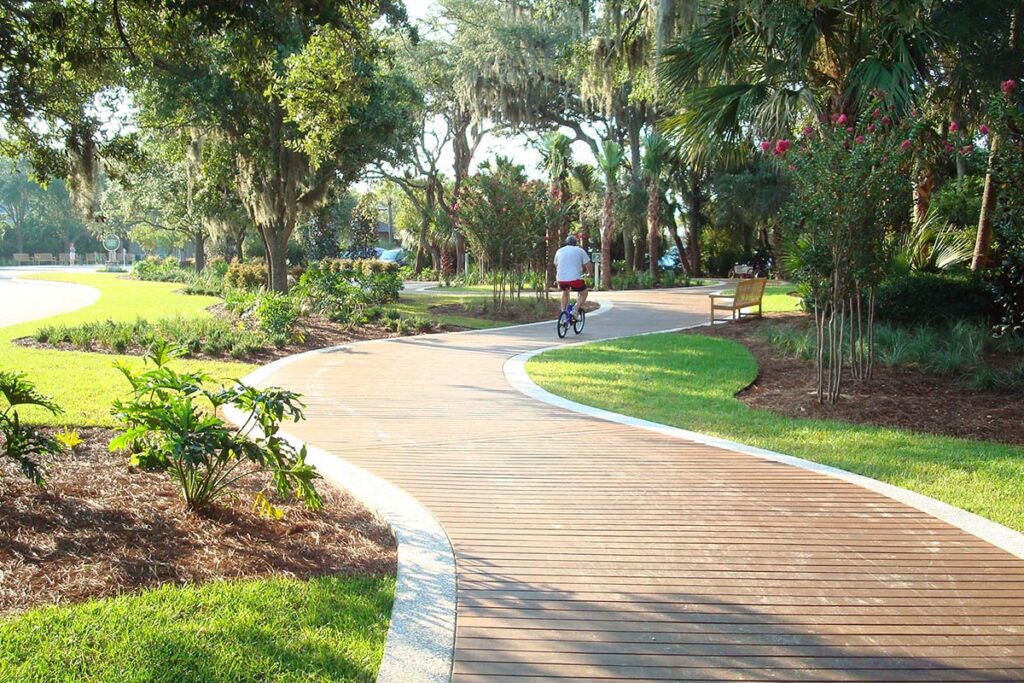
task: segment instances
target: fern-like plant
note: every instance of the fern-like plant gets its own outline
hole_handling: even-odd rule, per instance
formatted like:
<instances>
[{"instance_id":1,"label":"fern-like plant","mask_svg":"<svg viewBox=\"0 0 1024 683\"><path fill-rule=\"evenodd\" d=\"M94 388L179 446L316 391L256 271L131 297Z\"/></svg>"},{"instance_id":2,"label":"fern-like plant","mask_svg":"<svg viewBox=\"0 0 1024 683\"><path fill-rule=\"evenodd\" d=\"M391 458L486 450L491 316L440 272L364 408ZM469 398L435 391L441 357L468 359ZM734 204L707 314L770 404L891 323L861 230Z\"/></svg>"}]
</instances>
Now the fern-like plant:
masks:
<instances>
[{"instance_id":1,"label":"fern-like plant","mask_svg":"<svg viewBox=\"0 0 1024 683\"><path fill-rule=\"evenodd\" d=\"M0 413L0 435L3 449L0 454L17 462L25 476L41 487L45 481L38 459L47 455L57 455L63 451L64 445L59 439L46 434L35 427L22 422L17 409L20 406L38 406L56 415L64 411L52 399L38 392L33 383L26 379L25 372L0 371L0 396L6 405L0 404L3 409Z\"/></svg>"}]
</instances>

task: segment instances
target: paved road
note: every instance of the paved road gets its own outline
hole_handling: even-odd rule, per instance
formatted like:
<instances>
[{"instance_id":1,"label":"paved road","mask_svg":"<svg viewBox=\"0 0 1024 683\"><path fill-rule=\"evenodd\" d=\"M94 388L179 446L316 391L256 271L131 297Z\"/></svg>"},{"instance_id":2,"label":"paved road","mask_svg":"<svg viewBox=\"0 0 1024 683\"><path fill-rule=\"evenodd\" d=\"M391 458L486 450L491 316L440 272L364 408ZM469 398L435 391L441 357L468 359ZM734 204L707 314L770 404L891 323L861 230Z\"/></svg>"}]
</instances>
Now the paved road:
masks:
<instances>
[{"instance_id":1,"label":"paved road","mask_svg":"<svg viewBox=\"0 0 1024 683\"><path fill-rule=\"evenodd\" d=\"M501 370L508 357L555 343L553 324L483 332L406 338L305 357L281 368L267 380L303 392L308 403L307 420L290 431L395 483L421 501L443 525L455 551L458 585L457 631L453 677L454 681L683 680L1024 680L1024 562L974 536L884 496L822 474L576 414L530 400L509 387ZM707 297L691 291L613 294L615 309L588 322L585 339L645 332L704 322Z\"/></svg>"},{"instance_id":2,"label":"paved road","mask_svg":"<svg viewBox=\"0 0 1024 683\"><path fill-rule=\"evenodd\" d=\"M79 309L92 304L99 298L100 292L96 288L81 285L34 280L21 280L16 277L31 271L22 268L14 269L0 269L0 327L36 320Z\"/></svg>"}]
</instances>

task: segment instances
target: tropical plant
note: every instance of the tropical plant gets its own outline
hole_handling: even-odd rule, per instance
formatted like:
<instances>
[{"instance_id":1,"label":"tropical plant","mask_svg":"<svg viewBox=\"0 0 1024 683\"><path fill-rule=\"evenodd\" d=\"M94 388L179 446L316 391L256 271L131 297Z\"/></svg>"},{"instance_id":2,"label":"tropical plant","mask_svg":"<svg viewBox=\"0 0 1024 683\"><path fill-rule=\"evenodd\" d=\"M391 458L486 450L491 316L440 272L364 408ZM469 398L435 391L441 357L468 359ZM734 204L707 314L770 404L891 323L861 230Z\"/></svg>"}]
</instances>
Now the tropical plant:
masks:
<instances>
[{"instance_id":1,"label":"tropical plant","mask_svg":"<svg viewBox=\"0 0 1024 683\"><path fill-rule=\"evenodd\" d=\"M615 227L615 197L618 187L618 175L624 160L624 151L621 145L612 140L605 140L602 144L597 159L598 164L604 176L605 190L601 229L601 289L611 289L612 267L611 248Z\"/></svg>"},{"instance_id":2,"label":"tropical plant","mask_svg":"<svg viewBox=\"0 0 1024 683\"><path fill-rule=\"evenodd\" d=\"M279 432L282 420L302 420L302 405L299 394L275 387L259 389L241 384L212 390L206 388L212 380L208 375L198 372L179 373L169 366L177 354L166 342L154 346L146 356L143 370L135 371L123 364L116 364L131 385L131 398L115 401L112 411L121 431L110 443L110 450L130 452L132 465L165 471L176 481L189 510L200 510L212 504L240 479L258 474L269 474L270 483L278 496L284 498L295 496L312 509L320 508L321 500L313 484L319 477L314 467L306 463L306 447L296 450ZM230 427L217 414L220 409L231 406L247 416L242 426Z\"/></svg>"},{"instance_id":3,"label":"tropical plant","mask_svg":"<svg viewBox=\"0 0 1024 683\"><path fill-rule=\"evenodd\" d=\"M17 408L21 406L36 406L55 414L61 413L62 409L49 397L39 393L23 372L0 371L0 395L6 404L0 415L0 436L3 440L3 455L17 462L24 475L37 485L42 486L44 482L43 472L38 461L41 457L59 455L64 449L64 445L59 438L45 434L37 428L26 424L21 421Z\"/></svg>"},{"instance_id":4,"label":"tropical plant","mask_svg":"<svg viewBox=\"0 0 1024 683\"><path fill-rule=\"evenodd\" d=\"M539 150L549 178L549 193L552 204L558 210L555 216L557 222L548 226L545 237L546 245L546 271L548 288L555 285L555 273L553 261L555 252L564 241L567 233L567 207L570 202L568 179L572 166L571 140L564 134L556 130L542 138Z\"/></svg>"}]
</instances>

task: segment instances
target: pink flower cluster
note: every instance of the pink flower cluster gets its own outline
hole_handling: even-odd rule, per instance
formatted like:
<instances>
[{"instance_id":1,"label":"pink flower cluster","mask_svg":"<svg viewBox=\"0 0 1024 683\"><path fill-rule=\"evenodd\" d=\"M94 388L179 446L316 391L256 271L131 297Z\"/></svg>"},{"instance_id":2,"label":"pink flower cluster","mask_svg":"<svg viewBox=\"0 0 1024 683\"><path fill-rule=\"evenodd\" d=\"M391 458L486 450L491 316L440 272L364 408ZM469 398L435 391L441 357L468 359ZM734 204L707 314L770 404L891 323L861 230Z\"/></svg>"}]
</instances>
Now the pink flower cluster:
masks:
<instances>
[{"instance_id":1,"label":"pink flower cluster","mask_svg":"<svg viewBox=\"0 0 1024 683\"><path fill-rule=\"evenodd\" d=\"M790 149L792 145L791 141L784 139L780 139L775 142L774 148L770 140L765 140L761 142L760 147L763 152L768 152L770 149L774 156L778 156L783 155Z\"/></svg>"},{"instance_id":2,"label":"pink flower cluster","mask_svg":"<svg viewBox=\"0 0 1024 683\"><path fill-rule=\"evenodd\" d=\"M1016 91L1017 85L1016 81L1012 79L1007 80L1002 82L1000 88L1003 94L1009 96L1013 94Z\"/></svg>"}]
</instances>

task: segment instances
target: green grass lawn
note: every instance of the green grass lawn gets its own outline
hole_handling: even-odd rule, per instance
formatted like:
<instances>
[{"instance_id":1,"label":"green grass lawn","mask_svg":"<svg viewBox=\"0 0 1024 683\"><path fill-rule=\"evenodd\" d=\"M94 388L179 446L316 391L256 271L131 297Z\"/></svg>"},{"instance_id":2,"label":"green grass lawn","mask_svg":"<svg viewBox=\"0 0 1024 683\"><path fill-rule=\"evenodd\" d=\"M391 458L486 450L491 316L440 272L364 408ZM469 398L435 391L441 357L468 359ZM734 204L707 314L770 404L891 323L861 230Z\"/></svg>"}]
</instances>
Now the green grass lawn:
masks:
<instances>
[{"instance_id":1,"label":"green grass lawn","mask_svg":"<svg viewBox=\"0 0 1024 683\"><path fill-rule=\"evenodd\" d=\"M531 359L527 366L530 376L541 386L555 394L599 408L736 441L844 469L928 495L1024 532L1024 448L840 422L790 418L750 408L734 397L758 375L756 361L744 346L729 340L694 335L660 334L554 350Z\"/></svg>"},{"instance_id":2,"label":"green grass lawn","mask_svg":"<svg viewBox=\"0 0 1024 683\"><path fill-rule=\"evenodd\" d=\"M470 305L479 304L483 298L479 295L465 294L459 295L437 294L406 294L401 296L397 304L389 304L387 308L396 310L406 315L427 317L439 324L456 326L472 329L487 329L515 324L509 322L457 315L441 314L431 311L431 307L456 304ZM523 299L532 298L533 294L524 293Z\"/></svg>"},{"instance_id":3,"label":"green grass lawn","mask_svg":"<svg viewBox=\"0 0 1024 683\"><path fill-rule=\"evenodd\" d=\"M790 312L800 310L800 299L796 294L796 286L790 283L780 282L769 282L766 286L762 302L763 312ZM735 292L735 287L724 285L721 291L724 294L731 294ZM723 316L727 312L720 312Z\"/></svg>"},{"instance_id":4,"label":"green grass lawn","mask_svg":"<svg viewBox=\"0 0 1024 683\"><path fill-rule=\"evenodd\" d=\"M109 412L112 401L125 393L128 386L125 379L113 364L119 359L137 367L143 362L137 357L82 352L24 348L10 342L14 339L31 335L40 326L48 324L77 324L108 319L130 321L140 317L152 320L178 315L207 316L206 308L219 300L211 297L191 296L175 293L182 285L174 283L144 282L124 279L123 275L100 273L48 273L23 277L84 284L100 290L101 295L96 303L80 310L18 325L0 328L0 369L25 371L41 392L55 397L66 412L54 417L40 410L24 409L19 411L24 419L43 424L83 426L108 426L113 423ZM219 378L234 379L246 375L254 366L241 363L180 360L177 367L190 370L201 369Z\"/></svg>"},{"instance_id":5,"label":"green grass lawn","mask_svg":"<svg viewBox=\"0 0 1024 683\"><path fill-rule=\"evenodd\" d=\"M0 622L0 680L27 683L141 682L152 683L258 682L375 681L388 628L394 585L392 578L349 578L332 577L305 581L282 579L213 583L200 586L164 587L138 594L67 606L42 608Z\"/></svg>"}]
</instances>

